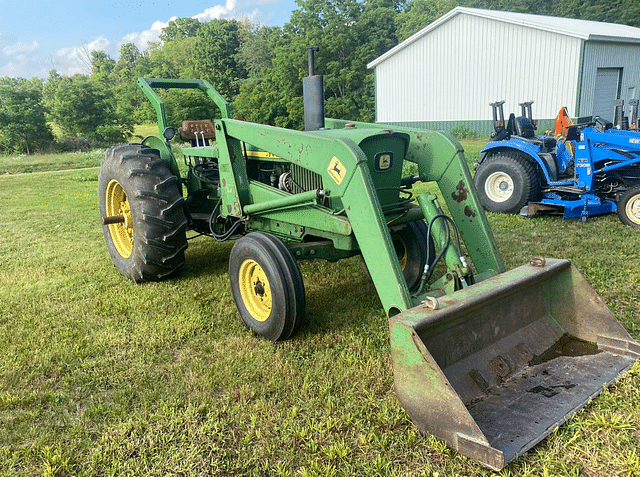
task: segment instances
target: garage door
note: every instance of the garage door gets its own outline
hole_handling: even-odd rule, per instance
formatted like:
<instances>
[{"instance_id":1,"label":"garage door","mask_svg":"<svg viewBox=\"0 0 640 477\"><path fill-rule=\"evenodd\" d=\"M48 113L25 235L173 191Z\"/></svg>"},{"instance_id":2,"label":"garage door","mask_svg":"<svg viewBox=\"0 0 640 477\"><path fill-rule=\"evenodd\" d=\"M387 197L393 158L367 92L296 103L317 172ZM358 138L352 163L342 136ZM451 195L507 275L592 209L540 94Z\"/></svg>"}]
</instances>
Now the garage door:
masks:
<instances>
[{"instance_id":1,"label":"garage door","mask_svg":"<svg viewBox=\"0 0 640 477\"><path fill-rule=\"evenodd\" d=\"M622 71L622 68L597 68L596 81L594 91L594 97L593 106L594 104L593 116L599 116L611 122L614 118L615 102L618 97L618 86Z\"/></svg>"}]
</instances>

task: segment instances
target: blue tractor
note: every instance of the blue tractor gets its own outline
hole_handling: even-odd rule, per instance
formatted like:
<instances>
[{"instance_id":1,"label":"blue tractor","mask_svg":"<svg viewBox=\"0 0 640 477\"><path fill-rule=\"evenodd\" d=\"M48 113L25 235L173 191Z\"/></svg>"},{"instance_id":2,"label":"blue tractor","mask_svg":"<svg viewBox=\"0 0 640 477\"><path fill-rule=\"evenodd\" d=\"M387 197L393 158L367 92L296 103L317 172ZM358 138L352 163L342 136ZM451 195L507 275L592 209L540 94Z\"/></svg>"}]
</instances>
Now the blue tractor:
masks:
<instances>
[{"instance_id":1,"label":"blue tractor","mask_svg":"<svg viewBox=\"0 0 640 477\"><path fill-rule=\"evenodd\" d=\"M623 117L623 103L619 101L616 108L616 125L597 117L590 124L576 125L569 120L564 107L556 119L556 135L536 135L537 124L532 120L531 102L521 103L521 116L511 113L505 125L503 107L504 101L491 103L495 131L476 164L475 184L483 207L491 212L514 213L530 216L540 213L561 213L565 219L576 218L584 222L590 216L616 212L623 224L640 228L640 122L638 118L638 100L633 100L630 117Z\"/></svg>"}]
</instances>

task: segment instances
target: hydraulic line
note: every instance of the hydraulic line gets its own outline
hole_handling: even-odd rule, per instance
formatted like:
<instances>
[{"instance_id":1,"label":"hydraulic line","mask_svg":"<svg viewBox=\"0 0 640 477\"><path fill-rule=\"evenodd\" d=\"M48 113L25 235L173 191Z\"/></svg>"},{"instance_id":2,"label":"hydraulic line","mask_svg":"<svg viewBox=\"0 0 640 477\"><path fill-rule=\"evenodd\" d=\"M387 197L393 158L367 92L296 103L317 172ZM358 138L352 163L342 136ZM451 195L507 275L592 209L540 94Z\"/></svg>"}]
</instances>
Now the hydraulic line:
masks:
<instances>
[{"instance_id":1,"label":"hydraulic line","mask_svg":"<svg viewBox=\"0 0 640 477\"><path fill-rule=\"evenodd\" d=\"M221 242L228 240L233 237L238 228L243 225L246 219L238 219L227 231L222 234L217 234L214 229L214 225L219 215L219 210L222 200L221 198L217 204L210 216L209 221L209 227L211 234L216 241Z\"/></svg>"},{"instance_id":2,"label":"hydraulic line","mask_svg":"<svg viewBox=\"0 0 640 477\"><path fill-rule=\"evenodd\" d=\"M427 258L424 269L419 288L416 294L419 295L422 291L425 285L431 277L436 266L439 262L449 246L451 241L451 237L450 228L447 222L452 226L455 233L457 251L463 266L466 266L466 261L462 252L460 239L458 229L452 218L444 214L438 214L432 218L428 226L427 233L427 240L431 235L432 226L436 220L441 219L445 221L446 239L441 249L433 260L433 263L430 263L430 251L428 246L427 249Z\"/></svg>"}]
</instances>

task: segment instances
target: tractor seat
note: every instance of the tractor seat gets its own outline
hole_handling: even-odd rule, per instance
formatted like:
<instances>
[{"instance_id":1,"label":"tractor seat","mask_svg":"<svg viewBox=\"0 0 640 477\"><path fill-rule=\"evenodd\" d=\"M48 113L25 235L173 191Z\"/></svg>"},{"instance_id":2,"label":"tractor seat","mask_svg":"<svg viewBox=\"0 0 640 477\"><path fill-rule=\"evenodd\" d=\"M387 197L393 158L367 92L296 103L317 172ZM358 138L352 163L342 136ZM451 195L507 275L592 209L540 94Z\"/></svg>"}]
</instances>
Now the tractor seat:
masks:
<instances>
[{"instance_id":1,"label":"tractor seat","mask_svg":"<svg viewBox=\"0 0 640 477\"><path fill-rule=\"evenodd\" d=\"M185 141L191 141L192 146L203 145L208 145L208 140L215 139L215 129L212 120L189 120L187 121L183 121L182 126L179 130L180 137Z\"/></svg>"},{"instance_id":2,"label":"tractor seat","mask_svg":"<svg viewBox=\"0 0 640 477\"><path fill-rule=\"evenodd\" d=\"M515 118L515 126L516 134L521 137L526 138L534 138L535 134L536 126L529 118L522 116Z\"/></svg>"}]
</instances>

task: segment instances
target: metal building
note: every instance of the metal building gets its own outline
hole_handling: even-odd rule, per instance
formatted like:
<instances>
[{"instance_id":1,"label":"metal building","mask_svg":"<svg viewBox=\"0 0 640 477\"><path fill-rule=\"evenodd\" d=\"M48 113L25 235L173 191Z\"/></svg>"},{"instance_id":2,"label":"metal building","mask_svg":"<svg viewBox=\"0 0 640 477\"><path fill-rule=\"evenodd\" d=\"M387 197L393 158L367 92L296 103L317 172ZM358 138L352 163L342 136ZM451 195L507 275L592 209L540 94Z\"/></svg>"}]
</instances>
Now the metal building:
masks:
<instances>
[{"instance_id":1,"label":"metal building","mask_svg":"<svg viewBox=\"0 0 640 477\"><path fill-rule=\"evenodd\" d=\"M492 132L490 102L505 100L505 113L514 112L519 115L519 103L533 100L533 117L542 120L539 129L550 128L559 109L566 105L572 117L599 116L612 121L616 99L628 100L640 98L640 29L624 25L508 12L457 7L367 65L375 70L377 122L409 126L449 130L463 126L485 136Z\"/></svg>"}]
</instances>

